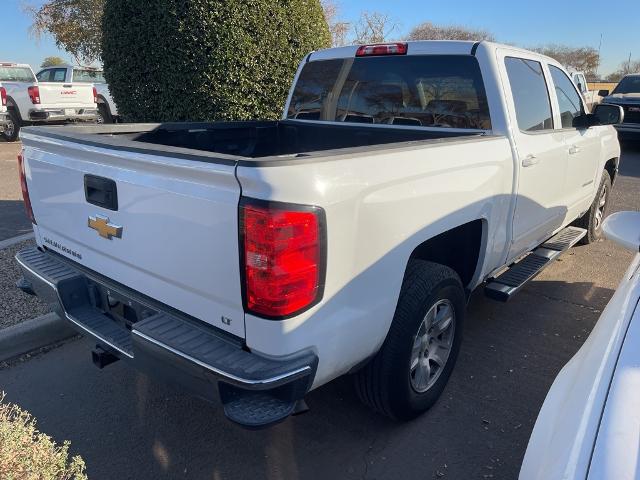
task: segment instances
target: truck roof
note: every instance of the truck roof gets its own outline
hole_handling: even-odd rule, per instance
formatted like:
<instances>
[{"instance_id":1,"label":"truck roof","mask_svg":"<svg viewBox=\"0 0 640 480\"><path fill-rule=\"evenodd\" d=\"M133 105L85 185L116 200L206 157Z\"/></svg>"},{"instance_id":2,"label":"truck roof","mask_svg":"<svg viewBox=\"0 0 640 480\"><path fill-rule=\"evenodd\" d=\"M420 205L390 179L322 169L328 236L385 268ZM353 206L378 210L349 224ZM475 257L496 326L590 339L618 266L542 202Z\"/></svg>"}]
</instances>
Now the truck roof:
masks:
<instances>
[{"instance_id":1,"label":"truck roof","mask_svg":"<svg viewBox=\"0 0 640 480\"><path fill-rule=\"evenodd\" d=\"M502 48L534 55L549 62L558 63L556 59L532 51L510 45L502 44L494 42L484 41L440 40L422 40L418 41L394 42L385 42L391 44L399 43L406 44L408 48L407 55L443 54L456 55L468 55L473 54L480 45L491 50ZM358 49L362 45L350 45L352 46L338 47L315 51L308 56L307 61L354 57Z\"/></svg>"},{"instance_id":2,"label":"truck roof","mask_svg":"<svg viewBox=\"0 0 640 480\"><path fill-rule=\"evenodd\" d=\"M0 61L0 66L3 67L26 67L30 68L30 65L28 64L22 63L8 62L4 61Z\"/></svg>"}]
</instances>

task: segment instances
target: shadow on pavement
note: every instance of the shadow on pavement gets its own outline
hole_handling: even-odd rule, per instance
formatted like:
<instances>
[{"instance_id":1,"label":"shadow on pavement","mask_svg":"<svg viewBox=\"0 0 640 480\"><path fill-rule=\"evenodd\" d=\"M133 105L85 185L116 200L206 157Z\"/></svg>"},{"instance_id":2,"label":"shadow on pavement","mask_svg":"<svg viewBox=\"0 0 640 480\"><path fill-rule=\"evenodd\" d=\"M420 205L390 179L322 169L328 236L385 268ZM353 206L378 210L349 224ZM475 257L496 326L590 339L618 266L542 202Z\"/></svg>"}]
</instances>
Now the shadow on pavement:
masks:
<instances>
[{"instance_id":1,"label":"shadow on pavement","mask_svg":"<svg viewBox=\"0 0 640 480\"><path fill-rule=\"evenodd\" d=\"M0 241L23 234L32 232L32 225L26 214L24 205L21 200L0 200Z\"/></svg>"},{"instance_id":2,"label":"shadow on pavement","mask_svg":"<svg viewBox=\"0 0 640 480\"><path fill-rule=\"evenodd\" d=\"M91 363L89 342L76 342L42 356L24 364L0 371L0 384L10 399L37 415L41 429L59 440L70 439L74 452L84 455L90 479L126 478L147 479L168 478L218 479L243 478L291 479L330 478L422 478L490 478L515 478L539 409L555 375L583 343L613 291L596 287L590 282L570 283L535 280L507 305L485 299L480 291L473 295L459 362L443 395L431 411L413 422L401 424L374 414L358 402L348 377L343 377L309 394L310 413L295 417L268 430L246 431L226 421L221 409L140 374L121 361L99 372ZM555 297L572 299L550 302Z\"/></svg>"}]
</instances>

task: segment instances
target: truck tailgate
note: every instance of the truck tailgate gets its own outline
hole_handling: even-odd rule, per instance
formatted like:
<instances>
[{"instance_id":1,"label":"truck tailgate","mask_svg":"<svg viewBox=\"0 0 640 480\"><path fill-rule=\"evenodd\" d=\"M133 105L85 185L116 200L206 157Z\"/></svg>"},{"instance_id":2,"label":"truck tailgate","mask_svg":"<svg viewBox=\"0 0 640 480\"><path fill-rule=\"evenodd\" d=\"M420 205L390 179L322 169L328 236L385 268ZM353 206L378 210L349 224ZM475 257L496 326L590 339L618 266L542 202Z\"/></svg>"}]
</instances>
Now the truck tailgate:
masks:
<instances>
[{"instance_id":1,"label":"truck tailgate","mask_svg":"<svg viewBox=\"0 0 640 480\"><path fill-rule=\"evenodd\" d=\"M62 105L91 107L94 106L93 88L93 84L76 84L48 82L40 82L38 85L41 104L47 106L58 106Z\"/></svg>"},{"instance_id":2,"label":"truck tailgate","mask_svg":"<svg viewBox=\"0 0 640 480\"><path fill-rule=\"evenodd\" d=\"M235 165L231 162L219 164L116 150L48 139L29 132L23 132L25 167L30 196L37 225L34 230L39 244L132 289L237 336L244 337L244 315L242 303L238 248L238 207L240 188L235 177ZM117 206L112 203L109 209L92 203L113 185L117 193ZM121 227L120 236L115 232ZM85 181L89 190L85 193Z\"/></svg>"}]
</instances>

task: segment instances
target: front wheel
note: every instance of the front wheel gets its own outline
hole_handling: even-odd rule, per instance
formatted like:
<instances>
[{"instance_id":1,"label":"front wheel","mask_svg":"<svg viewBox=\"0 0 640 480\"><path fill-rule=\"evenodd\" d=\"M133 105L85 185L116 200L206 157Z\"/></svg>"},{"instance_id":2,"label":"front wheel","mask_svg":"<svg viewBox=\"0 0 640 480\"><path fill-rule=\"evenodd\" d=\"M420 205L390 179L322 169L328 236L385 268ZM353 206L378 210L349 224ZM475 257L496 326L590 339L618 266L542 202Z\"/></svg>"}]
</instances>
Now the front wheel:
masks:
<instances>
[{"instance_id":1,"label":"front wheel","mask_svg":"<svg viewBox=\"0 0 640 480\"><path fill-rule=\"evenodd\" d=\"M607 213L612 185L610 174L605 170L603 173L599 188L592 204L587 212L573 224L577 226L586 229L587 233L580 242L584 245L592 243L598 240L602 237L602 225Z\"/></svg>"},{"instance_id":2,"label":"front wheel","mask_svg":"<svg viewBox=\"0 0 640 480\"><path fill-rule=\"evenodd\" d=\"M407 268L394 318L387 336L379 352L356 375L356 389L361 400L376 411L399 420L408 420L414 418L430 408L440 396L451 374L460 348L465 312L465 293L459 277L452 269L443 265L421 260L411 260Z\"/></svg>"}]
</instances>

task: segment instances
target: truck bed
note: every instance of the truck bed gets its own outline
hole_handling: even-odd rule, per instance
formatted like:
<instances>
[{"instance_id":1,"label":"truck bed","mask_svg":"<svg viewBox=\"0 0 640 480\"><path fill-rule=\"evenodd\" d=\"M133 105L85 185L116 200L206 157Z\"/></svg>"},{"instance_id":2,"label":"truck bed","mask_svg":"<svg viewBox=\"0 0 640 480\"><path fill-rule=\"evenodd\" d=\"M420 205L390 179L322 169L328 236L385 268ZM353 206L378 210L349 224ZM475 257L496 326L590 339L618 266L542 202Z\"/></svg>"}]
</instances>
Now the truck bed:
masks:
<instances>
[{"instance_id":1,"label":"truck bed","mask_svg":"<svg viewBox=\"0 0 640 480\"><path fill-rule=\"evenodd\" d=\"M273 121L143 124L96 125L87 126L47 127L34 130L27 128L25 132L33 131L39 135L103 147L138 151L145 153L175 154L184 158L184 154L191 153L194 159L219 163L234 163L239 160L273 158L277 159L303 157L331 150L360 147L375 149L378 145L483 135L482 131L467 131L439 129L429 130L422 128L397 128L387 126L353 125L334 123L322 123L291 120Z\"/></svg>"}]
</instances>

